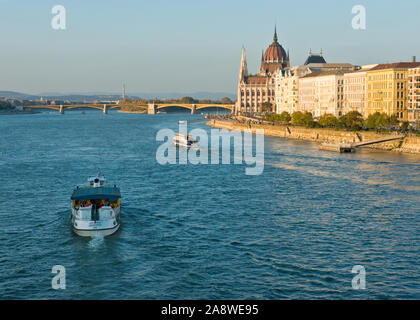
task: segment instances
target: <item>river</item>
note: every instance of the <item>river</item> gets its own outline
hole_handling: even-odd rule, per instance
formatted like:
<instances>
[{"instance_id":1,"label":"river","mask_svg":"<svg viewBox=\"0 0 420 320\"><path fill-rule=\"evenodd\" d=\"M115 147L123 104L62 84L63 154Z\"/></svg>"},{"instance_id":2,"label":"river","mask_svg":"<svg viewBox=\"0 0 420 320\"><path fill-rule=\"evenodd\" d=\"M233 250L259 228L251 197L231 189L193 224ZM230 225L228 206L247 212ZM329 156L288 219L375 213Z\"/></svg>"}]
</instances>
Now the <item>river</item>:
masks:
<instances>
[{"instance_id":1,"label":"river","mask_svg":"<svg viewBox=\"0 0 420 320\"><path fill-rule=\"evenodd\" d=\"M189 127L210 131L199 115L180 114L136 115L110 112L107 116L98 111L75 111L60 115L54 111L30 115L0 116L0 299L397 299L402 298L419 299L420 160L418 156L363 150L354 154L342 154L319 151L316 144L265 137L264 172L260 175L245 175L246 164L194 165L160 165L156 160L156 151L161 142L156 142L156 132L164 127L176 130L179 120L193 120ZM70 228L70 196L73 188L98 172L102 172L109 182L118 184L122 193L122 229L109 238L82 238L75 235ZM66 290L53 290L51 285L53 265L63 265L66 270ZM366 272L366 289L356 290L352 288L352 267L362 265Z\"/></svg>"}]
</instances>

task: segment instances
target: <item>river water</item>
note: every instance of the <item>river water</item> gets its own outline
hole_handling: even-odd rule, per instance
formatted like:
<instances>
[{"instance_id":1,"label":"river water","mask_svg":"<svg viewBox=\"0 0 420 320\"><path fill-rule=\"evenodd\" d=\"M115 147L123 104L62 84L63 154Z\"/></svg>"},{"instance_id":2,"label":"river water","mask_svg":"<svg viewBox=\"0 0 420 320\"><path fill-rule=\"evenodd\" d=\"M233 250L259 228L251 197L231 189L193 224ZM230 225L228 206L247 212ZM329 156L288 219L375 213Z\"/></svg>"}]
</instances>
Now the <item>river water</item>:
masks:
<instances>
[{"instance_id":1,"label":"river water","mask_svg":"<svg viewBox=\"0 0 420 320\"><path fill-rule=\"evenodd\" d=\"M157 130L164 128L177 129L178 120L193 120L189 127L210 130L198 115L176 114L134 115L111 112L107 115L94 111L78 110L60 115L54 111L32 115L0 116L0 299L373 299L420 298L419 273L419 235L420 157L415 156L363 150L354 154L341 154L319 151L316 144L265 137L265 164L263 174L254 176L245 175L246 165L161 165L156 162ZM70 227L70 196L74 186L85 182L88 176L95 175L100 170L110 182L118 184L122 193L122 229L109 238L82 238L74 235ZM66 270L66 290L53 290L51 285L53 265L63 265ZM352 267L361 264L366 270L366 290L352 289Z\"/></svg>"}]
</instances>

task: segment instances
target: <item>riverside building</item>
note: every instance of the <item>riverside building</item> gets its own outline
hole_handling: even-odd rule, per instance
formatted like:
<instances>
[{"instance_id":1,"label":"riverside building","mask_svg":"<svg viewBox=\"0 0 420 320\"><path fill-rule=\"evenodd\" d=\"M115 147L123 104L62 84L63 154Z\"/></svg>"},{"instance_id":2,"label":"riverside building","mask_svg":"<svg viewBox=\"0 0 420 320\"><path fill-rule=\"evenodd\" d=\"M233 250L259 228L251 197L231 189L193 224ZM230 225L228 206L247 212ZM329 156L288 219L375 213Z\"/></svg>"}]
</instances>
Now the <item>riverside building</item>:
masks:
<instances>
[{"instance_id":1,"label":"riverside building","mask_svg":"<svg viewBox=\"0 0 420 320\"><path fill-rule=\"evenodd\" d=\"M420 66L418 67L408 69L408 106L407 104L408 121L418 127L420 126Z\"/></svg>"},{"instance_id":2,"label":"riverside building","mask_svg":"<svg viewBox=\"0 0 420 320\"><path fill-rule=\"evenodd\" d=\"M331 114L337 117L343 115L344 87L344 73L341 71L331 71L327 72L314 72L299 79L299 102L300 106L299 111L312 113L314 118L318 118L324 114Z\"/></svg>"},{"instance_id":3,"label":"riverside building","mask_svg":"<svg viewBox=\"0 0 420 320\"><path fill-rule=\"evenodd\" d=\"M344 98L343 115L352 111L357 111L365 117L366 115L367 93L367 76L366 72L371 69L377 66L377 63L372 65L365 65L361 67L361 69L351 72L344 73Z\"/></svg>"},{"instance_id":4,"label":"riverside building","mask_svg":"<svg viewBox=\"0 0 420 320\"><path fill-rule=\"evenodd\" d=\"M263 103L267 102L274 105L275 99L275 83L273 75L280 70L290 67L290 56L278 42L277 33L275 28L272 44L266 49L261 58L261 63L259 72L255 75L252 75L248 73L245 51L246 50L242 49L242 54L239 74L237 94L237 101L235 107L235 113L250 113L261 112Z\"/></svg>"},{"instance_id":5,"label":"riverside building","mask_svg":"<svg viewBox=\"0 0 420 320\"><path fill-rule=\"evenodd\" d=\"M396 115L399 121L408 121L408 101L407 97L408 71L410 69L419 67L420 63L414 62L398 62L400 63L380 64L368 71L367 72L367 107L366 116L367 116L376 112L385 113L389 115Z\"/></svg>"},{"instance_id":6,"label":"riverside building","mask_svg":"<svg viewBox=\"0 0 420 320\"><path fill-rule=\"evenodd\" d=\"M314 99L310 96L315 89L311 86L315 83L312 81L305 82L303 90L306 94L301 103L299 91L300 85L300 79L306 76L314 73L315 76L329 72L331 73L348 71L356 69L353 65L346 63L327 63L322 54L322 49L319 55L313 55L310 49L308 57L303 65L287 68L274 74L275 82L275 93L276 113L281 113L285 111L291 114L297 111L304 111L315 110L314 103Z\"/></svg>"}]
</instances>

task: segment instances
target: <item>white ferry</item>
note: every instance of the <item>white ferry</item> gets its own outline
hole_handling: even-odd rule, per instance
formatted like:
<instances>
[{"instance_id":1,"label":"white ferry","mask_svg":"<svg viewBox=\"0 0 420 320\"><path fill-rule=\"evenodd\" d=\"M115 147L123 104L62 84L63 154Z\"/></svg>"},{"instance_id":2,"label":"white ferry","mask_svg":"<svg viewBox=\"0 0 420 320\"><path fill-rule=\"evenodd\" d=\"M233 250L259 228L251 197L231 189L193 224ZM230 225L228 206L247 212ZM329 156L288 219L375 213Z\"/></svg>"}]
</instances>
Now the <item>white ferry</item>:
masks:
<instances>
[{"instance_id":1,"label":"white ferry","mask_svg":"<svg viewBox=\"0 0 420 320\"><path fill-rule=\"evenodd\" d=\"M80 236L94 236L98 235L107 236L113 234L119 229L121 224L120 214L120 197L121 199L120 189L116 186L110 186L105 184L105 178L99 174L95 177L90 177L86 186L78 186L73 191L71 196L72 204L72 227L74 232Z\"/></svg>"},{"instance_id":2,"label":"white ferry","mask_svg":"<svg viewBox=\"0 0 420 320\"><path fill-rule=\"evenodd\" d=\"M193 147L199 147L199 142L192 136L187 134L181 133L177 133L173 138L173 140L172 141L174 146L179 147L184 147L188 148Z\"/></svg>"}]
</instances>

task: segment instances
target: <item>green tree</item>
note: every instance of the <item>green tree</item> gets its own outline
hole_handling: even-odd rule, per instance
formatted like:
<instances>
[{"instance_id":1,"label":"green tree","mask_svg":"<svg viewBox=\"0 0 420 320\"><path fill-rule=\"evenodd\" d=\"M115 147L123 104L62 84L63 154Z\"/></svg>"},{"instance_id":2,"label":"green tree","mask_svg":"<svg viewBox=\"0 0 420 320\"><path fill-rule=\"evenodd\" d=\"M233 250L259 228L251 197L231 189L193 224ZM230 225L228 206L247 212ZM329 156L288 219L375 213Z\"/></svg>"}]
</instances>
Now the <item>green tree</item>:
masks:
<instances>
[{"instance_id":1,"label":"green tree","mask_svg":"<svg viewBox=\"0 0 420 320\"><path fill-rule=\"evenodd\" d=\"M222 97L221 103L224 104L232 104L233 102L230 98L226 97L224 97L223 99Z\"/></svg>"},{"instance_id":2,"label":"green tree","mask_svg":"<svg viewBox=\"0 0 420 320\"><path fill-rule=\"evenodd\" d=\"M409 123L408 121L404 121L401 125L400 127L402 131L407 131L407 130L409 127Z\"/></svg>"},{"instance_id":3,"label":"green tree","mask_svg":"<svg viewBox=\"0 0 420 320\"><path fill-rule=\"evenodd\" d=\"M389 125L391 126L395 126L399 124L399 122L398 118L396 114L393 114L393 115L389 117Z\"/></svg>"},{"instance_id":4,"label":"green tree","mask_svg":"<svg viewBox=\"0 0 420 320\"><path fill-rule=\"evenodd\" d=\"M339 121L338 120L334 115L330 114L325 114L321 116L318 123L323 127L335 127L337 126Z\"/></svg>"},{"instance_id":5,"label":"green tree","mask_svg":"<svg viewBox=\"0 0 420 320\"><path fill-rule=\"evenodd\" d=\"M0 109L13 109L13 105L9 102L5 101L0 101Z\"/></svg>"},{"instance_id":6,"label":"green tree","mask_svg":"<svg viewBox=\"0 0 420 320\"><path fill-rule=\"evenodd\" d=\"M187 96L182 98L181 98L180 102L186 104L190 104L197 103L197 99L196 101L194 98Z\"/></svg>"},{"instance_id":7,"label":"green tree","mask_svg":"<svg viewBox=\"0 0 420 320\"><path fill-rule=\"evenodd\" d=\"M273 107L272 103L268 102L263 102L261 105L261 112L266 112L264 113L271 112L272 112Z\"/></svg>"},{"instance_id":8,"label":"green tree","mask_svg":"<svg viewBox=\"0 0 420 320\"><path fill-rule=\"evenodd\" d=\"M312 127L314 126L314 122L312 114L313 113L307 112L306 111L303 115L304 124L307 126Z\"/></svg>"},{"instance_id":9,"label":"green tree","mask_svg":"<svg viewBox=\"0 0 420 320\"><path fill-rule=\"evenodd\" d=\"M366 121L366 127L369 129L373 129L377 128L378 118L379 120L380 114L379 112L375 112L375 113L369 115Z\"/></svg>"},{"instance_id":10,"label":"green tree","mask_svg":"<svg viewBox=\"0 0 420 320\"><path fill-rule=\"evenodd\" d=\"M352 111L348 113L339 118L339 127L340 127L356 131L356 130L360 130L363 126L364 125L364 121L362 115L357 111Z\"/></svg>"},{"instance_id":11,"label":"green tree","mask_svg":"<svg viewBox=\"0 0 420 320\"><path fill-rule=\"evenodd\" d=\"M264 116L267 121L273 122L277 122L281 121L280 119L280 115L276 114L268 114Z\"/></svg>"},{"instance_id":12,"label":"green tree","mask_svg":"<svg viewBox=\"0 0 420 320\"><path fill-rule=\"evenodd\" d=\"M280 114L279 119L281 122L285 122L289 123L291 121L291 117L289 113L286 111L284 111Z\"/></svg>"},{"instance_id":13,"label":"green tree","mask_svg":"<svg viewBox=\"0 0 420 320\"><path fill-rule=\"evenodd\" d=\"M297 111L292 113L291 122L294 124L299 124L303 125L304 123L304 115L301 111Z\"/></svg>"}]
</instances>

